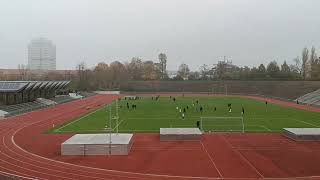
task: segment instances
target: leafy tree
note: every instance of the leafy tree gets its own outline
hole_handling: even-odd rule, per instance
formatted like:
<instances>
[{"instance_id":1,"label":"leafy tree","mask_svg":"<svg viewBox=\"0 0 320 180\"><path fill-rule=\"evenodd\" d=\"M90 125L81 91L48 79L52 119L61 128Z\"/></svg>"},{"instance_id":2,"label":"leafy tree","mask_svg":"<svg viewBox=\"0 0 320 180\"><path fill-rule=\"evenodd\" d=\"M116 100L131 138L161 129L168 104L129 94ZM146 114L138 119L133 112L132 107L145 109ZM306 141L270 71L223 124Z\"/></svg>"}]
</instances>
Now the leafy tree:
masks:
<instances>
[{"instance_id":1,"label":"leafy tree","mask_svg":"<svg viewBox=\"0 0 320 180\"><path fill-rule=\"evenodd\" d=\"M146 80L155 80L159 78L158 75L158 74L155 67L153 62L151 61L146 61L142 63L143 67L143 79Z\"/></svg>"},{"instance_id":2,"label":"leafy tree","mask_svg":"<svg viewBox=\"0 0 320 180\"><path fill-rule=\"evenodd\" d=\"M307 78L308 72L308 58L309 58L308 56L309 52L307 48L304 48L302 52L302 76L304 80Z\"/></svg>"},{"instance_id":3,"label":"leafy tree","mask_svg":"<svg viewBox=\"0 0 320 180\"><path fill-rule=\"evenodd\" d=\"M267 68L267 72L268 76L272 78L276 78L279 77L280 69L276 61L272 61L268 64Z\"/></svg>"},{"instance_id":4,"label":"leafy tree","mask_svg":"<svg viewBox=\"0 0 320 180\"><path fill-rule=\"evenodd\" d=\"M158 56L161 68L160 66L161 76L161 78L164 79L167 73L166 71L167 61L167 55L164 53L160 53Z\"/></svg>"},{"instance_id":5,"label":"leafy tree","mask_svg":"<svg viewBox=\"0 0 320 180\"><path fill-rule=\"evenodd\" d=\"M284 62L281 66L281 77L286 79L290 78L291 74L291 71L289 66L286 62L285 60Z\"/></svg>"},{"instance_id":6,"label":"leafy tree","mask_svg":"<svg viewBox=\"0 0 320 180\"><path fill-rule=\"evenodd\" d=\"M262 79L266 78L267 72L266 68L265 68L264 64L260 64L257 70L257 78Z\"/></svg>"},{"instance_id":7,"label":"leafy tree","mask_svg":"<svg viewBox=\"0 0 320 180\"><path fill-rule=\"evenodd\" d=\"M315 50L315 48L313 45L311 50L310 57L310 63L311 69L310 67L311 74L311 78L314 79L318 79L320 71L319 70L320 63L318 58L317 57Z\"/></svg>"}]
</instances>

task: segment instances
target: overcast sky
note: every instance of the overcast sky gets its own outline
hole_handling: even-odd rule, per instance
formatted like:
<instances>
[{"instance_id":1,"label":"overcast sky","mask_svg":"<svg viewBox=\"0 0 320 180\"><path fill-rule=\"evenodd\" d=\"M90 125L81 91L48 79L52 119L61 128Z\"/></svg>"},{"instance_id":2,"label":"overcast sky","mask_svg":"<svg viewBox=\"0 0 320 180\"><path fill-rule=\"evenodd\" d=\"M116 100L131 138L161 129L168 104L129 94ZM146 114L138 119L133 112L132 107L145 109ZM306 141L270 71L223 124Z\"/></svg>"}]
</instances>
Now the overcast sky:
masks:
<instances>
[{"instance_id":1,"label":"overcast sky","mask_svg":"<svg viewBox=\"0 0 320 180\"><path fill-rule=\"evenodd\" d=\"M293 58L301 54L302 47L314 45L320 55L320 0L314 0L0 0L0 68L17 68L17 64L27 64L27 46L32 38L44 37L53 41L57 49L57 69L74 69L77 63L84 60L88 66L92 66L101 61L108 63L115 60L127 61L134 56L149 60L157 61L157 56L161 51L168 55L168 70L176 70L181 62L187 63L191 69L197 69L202 64L213 64L225 56L233 61L237 65L244 65L255 66L261 63L266 63L272 60L292 62Z\"/></svg>"}]
</instances>

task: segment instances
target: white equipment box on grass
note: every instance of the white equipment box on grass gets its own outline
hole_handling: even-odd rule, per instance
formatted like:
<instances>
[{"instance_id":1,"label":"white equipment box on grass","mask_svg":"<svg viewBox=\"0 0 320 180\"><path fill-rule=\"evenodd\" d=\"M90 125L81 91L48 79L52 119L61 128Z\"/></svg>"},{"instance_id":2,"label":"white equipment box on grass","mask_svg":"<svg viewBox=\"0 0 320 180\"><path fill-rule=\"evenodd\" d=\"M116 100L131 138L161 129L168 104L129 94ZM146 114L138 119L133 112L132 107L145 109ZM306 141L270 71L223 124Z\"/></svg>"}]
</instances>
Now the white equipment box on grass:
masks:
<instances>
[{"instance_id":1,"label":"white equipment box on grass","mask_svg":"<svg viewBox=\"0 0 320 180\"><path fill-rule=\"evenodd\" d=\"M61 155L80 155L84 156L89 155L128 155L132 146L133 142L133 134L116 134L112 133L111 136L111 145L110 142L110 134L77 134L73 136L61 144Z\"/></svg>"},{"instance_id":2,"label":"white equipment box on grass","mask_svg":"<svg viewBox=\"0 0 320 180\"><path fill-rule=\"evenodd\" d=\"M320 141L320 128L284 128L283 130L283 134L288 137L295 140L300 141Z\"/></svg>"},{"instance_id":3,"label":"white equipment box on grass","mask_svg":"<svg viewBox=\"0 0 320 180\"><path fill-rule=\"evenodd\" d=\"M163 141L168 141L185 140L200 140L201 138L202 132L197 128L160 128L160 140Z\"/></svg>"}]
</instances>

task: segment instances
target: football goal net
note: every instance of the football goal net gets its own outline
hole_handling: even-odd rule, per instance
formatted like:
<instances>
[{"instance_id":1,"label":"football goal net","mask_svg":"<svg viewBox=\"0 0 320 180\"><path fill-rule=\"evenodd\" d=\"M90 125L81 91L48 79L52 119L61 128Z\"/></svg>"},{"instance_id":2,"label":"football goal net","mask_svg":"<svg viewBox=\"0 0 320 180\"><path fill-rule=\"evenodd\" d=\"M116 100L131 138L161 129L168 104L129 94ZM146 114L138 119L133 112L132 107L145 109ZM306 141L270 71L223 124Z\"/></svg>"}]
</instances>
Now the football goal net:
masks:
<instances>
[{"instance_id":1,"label":"football goal net","mask_svg":"<svg viewBox=\"0 0 320 180\"><path fill-rule=\"evenodd\" d=\"M243 117L200 117L200 128L202 131L211 132L244 132L245 130Z\"/></svg>"}]
</instances>

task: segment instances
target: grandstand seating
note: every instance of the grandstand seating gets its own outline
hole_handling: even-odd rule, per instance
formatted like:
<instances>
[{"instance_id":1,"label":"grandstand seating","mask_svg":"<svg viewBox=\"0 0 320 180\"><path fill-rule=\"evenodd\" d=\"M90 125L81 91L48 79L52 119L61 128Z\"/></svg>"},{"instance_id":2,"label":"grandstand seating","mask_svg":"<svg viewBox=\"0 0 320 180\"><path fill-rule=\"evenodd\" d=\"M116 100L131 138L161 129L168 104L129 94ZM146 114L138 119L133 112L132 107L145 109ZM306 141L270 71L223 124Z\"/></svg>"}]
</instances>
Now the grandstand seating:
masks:
<instances>
[{"instance_id":1,"label":"grandstand seating","mask_svg":"<svg viewBox=\"0 0 320 180\"><path fill-rule=\"evenodd\" d=\"M0 107L1 110L9 113L6 116L6 117L15 115L20 114L22 113L31 111L43 108L43 107L47 107L47 105L41 103L36 101L32 101L34 102L23 103L21 104L17 104L13 105L5 106Z\"/></svg>"},{"instance_id":2,"label":"grandstand seating","mask_svg":"<svg viewBox=\"0 0 320 180\"><path fill-rule=\"evenodd\" d=\"M41 98L37 98L36 101L37 102L50 106L52 105L56 105L58 103L54 101L49 99Z\"/></svg>"},{"instance_id":3,"label":"grandstand seating","mask_svg":"<svg viewBox=\"0 0 320 180\"><path fill-rule=\"evenodd\" d=\"M49 99L53 101L54 101L59 104L65 103L68 102L75 100L75 99L67 95L57 95L59 96L54 96L56 97Z\"/></svg>"},{"instance_id":4,"label":"grandstand seating","mask_svg":"<svg viewBox=\"0 0 320 180\"><path fill-rule=\"evenodd\" d=\"M300 102L300 103L314 105L320 105L320 89L317 90L312 92L304 95L296 99Z\"/></svg>"}]
</instances>

